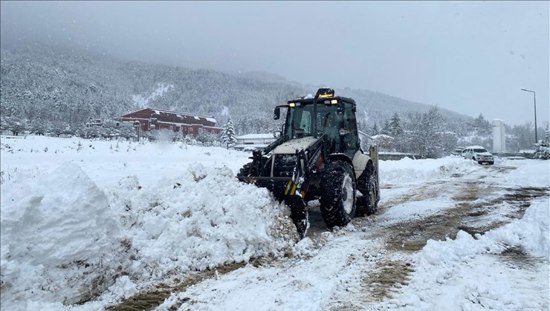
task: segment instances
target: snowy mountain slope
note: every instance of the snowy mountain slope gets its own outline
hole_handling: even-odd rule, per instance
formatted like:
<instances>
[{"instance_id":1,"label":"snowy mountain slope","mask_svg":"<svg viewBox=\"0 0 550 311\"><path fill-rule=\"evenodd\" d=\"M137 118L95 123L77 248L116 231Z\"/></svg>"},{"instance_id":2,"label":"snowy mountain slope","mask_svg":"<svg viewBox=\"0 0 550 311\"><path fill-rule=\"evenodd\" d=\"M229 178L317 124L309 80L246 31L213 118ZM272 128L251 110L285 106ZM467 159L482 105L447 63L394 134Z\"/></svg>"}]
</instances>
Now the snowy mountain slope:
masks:
<instances>
[{"instance_id":1,"label":"snowy mountain slope","mask_svg":"<svg viewBox=\"0 0 550 311\"><path fill-rule=\"evenodd\" d=\"M319 86L307 86L286 80L267 73L254 73L231 74L214 71L138 63L120 60L88 52L44 45L39 45L21 49L2 49L1 66L2 116L15 116L30 121L63 119L72 125L85 123L88 118L109 118L136 110L146 104L158 108L213 116L222 124L231 116L239 134L256 133L273 130L279 124L272 120L273 107L287 100L315 92ZM363 90L337 89L338 95L356 98L360 118L382 125L395 112L426 111L431 107L380 93ZM457 121L450 124L458 124L467 117L445 110L441 110L447 117ZM154 96L160 85L171 86L170 91Z\"/></svg>"},{"instance_id":2,"label":"snowy mountain slope","mask_svg":"<svg viewBox=\"0 0 550 311\"><path fill-rule=\"evenodd\" d=\"M150 105L154 105L155 100L161 98L164 94L174 88L172 84L157 83L157 87L154 91L147 95L132 95L132 99L135 105L136 105L141 108L147 108L152 106Z\"/></svg>"},{"instance_id":3,"label":"snowy mountain slope","mask_svg":"<svg viewBox=\"0 0 550 311\"><path fill-rule=\"evenodd\" d=\"M295 244L295 233L284 206L274 201L265 190L237 182L233 176L248 159L249 154L220 148L206 148L179 144L91 141L28 136L17 139L1 138L2 306L13 310L99 310L162 283L176 283L200 270L238 261L251 263L226 274L220 272L183 290L173 289L166 302L160 297L158 309L230 310L361 310L408 309L412 310L459 309L548 309L549 244L548 211L550 185L548 163L543 161L498 161L495 166L481 166L471 161L452 157L434 160L381 161L382 202L377 216L355 219L349 226L331 232L326 229L314 202L310 214L311 227L307 238ZM62 305L91 297L97 297L81 305ZM270 260L252 261L267 256Z\"/></svg>"}]
</instances>

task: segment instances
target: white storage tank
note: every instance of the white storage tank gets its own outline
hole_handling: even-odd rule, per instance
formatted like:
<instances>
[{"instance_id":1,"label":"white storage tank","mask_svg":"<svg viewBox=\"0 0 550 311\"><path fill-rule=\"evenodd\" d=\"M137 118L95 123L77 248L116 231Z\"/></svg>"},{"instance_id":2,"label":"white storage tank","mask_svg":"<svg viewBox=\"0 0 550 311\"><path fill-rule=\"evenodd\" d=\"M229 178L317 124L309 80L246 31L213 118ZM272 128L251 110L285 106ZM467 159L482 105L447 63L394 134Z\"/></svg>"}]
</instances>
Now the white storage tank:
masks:
<instances>
[{"instance_id":1,"label":"white storage tank","mask_svg":"<svg viewBox=\"0 0 550 311\"><path fill-rule=\"evenodd\" d=\"M492 152L495 153L505 153L506 151L506 141L505 128L505 124L503 120L495 119L492 121L493 139L493 148Z\"/></svg>"}]
</instances>

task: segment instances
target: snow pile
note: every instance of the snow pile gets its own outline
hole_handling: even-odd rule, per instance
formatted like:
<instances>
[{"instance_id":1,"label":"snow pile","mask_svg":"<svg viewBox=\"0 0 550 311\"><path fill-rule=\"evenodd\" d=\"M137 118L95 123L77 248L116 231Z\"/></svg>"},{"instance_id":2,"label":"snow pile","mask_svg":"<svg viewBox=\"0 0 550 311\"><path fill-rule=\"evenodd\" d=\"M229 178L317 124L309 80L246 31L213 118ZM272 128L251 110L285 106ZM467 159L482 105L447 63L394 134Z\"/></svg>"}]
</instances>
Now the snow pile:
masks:
<instances>
[{"instance_id":1,"label":"snow pile","mask_svg":"<svg viewBox=\"0 0 550 311\"><path fill-rule=\"evenodd\" d=\"M135 177L129 177L121 181L121 186L110 193L112 206L121 217L121 223L127 236L131 237L132 246L137 254L130 275L132 279L141 282L145 281L164 280L172 276L179 276L191 270L202 270L231 262L247 262L250 258L274 254L287 247L296 239L296 230L286 212L286 208L274 200L267 190L238 182L231 171L227 167L208 168L197 163L190 165L185 175L171 180L161 180L157 186L146 188L139 187L139 180Z\"/></svg>"},{"instance_id":2,"label":"snow pile","mask_svg":"<svg viewBox=\"0 0 550 311\"><path fill-rule=\"evenodd\" d=\"M533 202L523 218L474 238L463 230L459 232L455 240L438 241L430 240L420 253L415 256L416 266L409 286L387 304L390 309L425 310L469 310L484 309L507 310L533 309L540 310L548 308L548 264L550 257L549 218L548 199ZM525 259L514 260L513 256L506 257L506 252L523 256L532 256L531 267L525 267Z\"/></svg>"},{"instance_id":3,"label":"snow pile","mask_svg":"<svg viewBox=\"0 0 550 311\"><path fill-rule=\"evenodd\" d=\"M519 161L508 161L504 164L517 166L517 169L512 170L507 176L505 176L507 182L513 185L522 186L526 186L526 182L529 186L536 187L550 187L550 161L538 160L523 160Z\"/></svg>"},{"instance_id":4,"label":"snow pile","mask_svg":"<svg viewBox=\"0 0 550 311\"><path fill-rule=\"evenodd\" d=\"M191 271L202 270L233 262L247 262L254 257L279 255L294 244L297 238L296 230L287 214L287 208L274 200L267 190L238 182L228 167L207 167L197 163L189 165L183 176L157 179L159 184L142 186L137 176L124 177L117 185L103 192L76 164L65 163L48 175L42 174L38 180L21 177L2 185L1 252L2 286L2 306L11 309L64 309L62 304L72 304L100 296L99 301L83 305L83 310L91 310L98 306L108 305L155 284L184 276Z\"/></svg>"},{"instance_id":5,"label":"snow pile","mask_svg":"<svg viewBox=\"0 0 550 311\"><path fill-rule=\"evenodd\" d=\"M490 243L494 241L502 248L516 248L525 249L531 255L537 257L543 257L546 261L550 261L550 222L549 199L534 201L531 207L528 208L523 218L511 224L506 225L501 228L491 231L479 239L482 241L486 240Z\"/></svg>"},{"instance_id":6,"label":"snow pile","mask_svg":"<svg viewBox=\"0 0 550 311\"><path fill-rule=\"evenodd\" d=\"M245 163L249 162L250 152L244 152L218 147L207 147L160 141L151 142L145 141L138 142L119 140L108 141L73 138L40 137L30 135L25 138L2 141L0 146L1 156L1 181L15 181L19 178L36 177L50 173L65 162L75 163L103 190L116 186L121 178L131 175L136 175L142 185L156 185L161 178L168 177L177 177L185 171L188 164L199 161L206 166L226 166L236 173Z\"/></svg>"},{"instance_id":7,"label":"snow pile","mask_svg":"<svg viewBox=\"0 0 550 311\"><path fill-rule=\"evenodd\" d=\"M61 301L65 303L74 303L88 299L102 291L114 281L114 277L123 270L124 254L121 246L120 229L110 208L106 196L86 175L78 166L68 163L55 170L52 174L34 181L30 180L26 183L2 185L1 242L2 306L6 306L16 301L25 302L32 299L47 301Z\"/></svg>"}]
</instances>

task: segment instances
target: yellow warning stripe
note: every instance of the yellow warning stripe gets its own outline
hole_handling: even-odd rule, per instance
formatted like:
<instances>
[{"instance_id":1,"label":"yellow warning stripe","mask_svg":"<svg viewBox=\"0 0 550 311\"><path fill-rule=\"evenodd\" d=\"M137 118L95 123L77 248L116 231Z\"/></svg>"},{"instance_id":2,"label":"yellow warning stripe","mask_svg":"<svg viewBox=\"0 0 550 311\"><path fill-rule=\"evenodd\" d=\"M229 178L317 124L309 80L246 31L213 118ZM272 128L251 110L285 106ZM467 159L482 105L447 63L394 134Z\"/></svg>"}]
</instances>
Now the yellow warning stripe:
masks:
<instances>
[{"instance_id":1,"label":"yellow warning stripe","mask_svg":"<svg viewBox=\"0 0 550 311\"><path fill-rule=\"evenodd\" d=\"M289 180L285 189L284 195L288 195L290 189L292 185L292 180Z\"/></svg>"},{"instance_id":2,"label":"yellow warning stripe","mask_svg":"<svg viewBox=\"0 0 550 311\"><path fill-rule=\"evenodd\" d=\"M297 184L294 184L290 193L291 194L295 194L297 186Z\"/></svg>"}]
</instances>

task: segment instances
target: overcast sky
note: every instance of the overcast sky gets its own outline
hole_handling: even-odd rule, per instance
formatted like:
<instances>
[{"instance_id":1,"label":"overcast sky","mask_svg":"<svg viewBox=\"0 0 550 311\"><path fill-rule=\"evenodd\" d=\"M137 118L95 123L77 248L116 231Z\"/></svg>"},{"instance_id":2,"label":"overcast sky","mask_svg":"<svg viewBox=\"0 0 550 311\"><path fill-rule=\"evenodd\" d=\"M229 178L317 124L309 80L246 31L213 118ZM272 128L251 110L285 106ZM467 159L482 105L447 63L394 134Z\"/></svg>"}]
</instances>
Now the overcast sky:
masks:
<instances>
[{"instance_id":1,"label":"overcast sky","mask_svg":"<svg viewBox=\"0 0 550 311\"><path fill-rule=\"evenodd\" d=\"M542 125L550 119L549 104L549 39L549 2L392 2L109 2L1 2L1 26L2 44L7 46L14 40L25 42L36 40L70 44L128 59L198 68L207 68L231 72L262 71L272 72L293 81L318 85L369 89L406 99L446 108L475 117L481 113L488 119L501 118L511 125L533 121L533 95L519 90L524 88L536 90L538 124Z\"/></svg>"}]
</instances>

